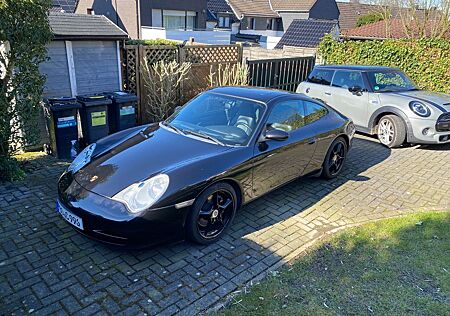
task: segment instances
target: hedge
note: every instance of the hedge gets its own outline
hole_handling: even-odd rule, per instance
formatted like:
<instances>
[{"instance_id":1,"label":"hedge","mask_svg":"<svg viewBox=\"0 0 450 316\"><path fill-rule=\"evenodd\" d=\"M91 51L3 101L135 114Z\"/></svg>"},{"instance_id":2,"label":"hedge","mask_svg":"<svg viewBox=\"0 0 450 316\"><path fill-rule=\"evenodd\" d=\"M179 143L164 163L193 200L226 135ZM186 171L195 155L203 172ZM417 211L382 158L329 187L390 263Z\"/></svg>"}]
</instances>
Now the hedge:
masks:
<instances>
[{"instance_id":1,"label":"hedge","mask_svg":"<svg viewBox=\"0 0 450 316\"><path fill-rule=\"evenodd\" d=\"M180 42L164 39L155 39L147 40L133 39L129 39L131 40L127 40L126 44L129 45L138 45L151 46L168 45L175 46L179 44L180 44Z\"/></svg>"},{"instance_id":2,"label":"hedge","mask_svg":"<svg viewBox=\"0 0 450 316\"><path fill-rule=\"evenodd\" d=\"M334 40L331 36L327 35L322 40L319 46L319 53L327 64L379 65L399 68L405 72L421 89L439 92L450 93L450 41L442 39L400 40L395 40L345 41L342 42Z\"/></svg>"}]
</instances>

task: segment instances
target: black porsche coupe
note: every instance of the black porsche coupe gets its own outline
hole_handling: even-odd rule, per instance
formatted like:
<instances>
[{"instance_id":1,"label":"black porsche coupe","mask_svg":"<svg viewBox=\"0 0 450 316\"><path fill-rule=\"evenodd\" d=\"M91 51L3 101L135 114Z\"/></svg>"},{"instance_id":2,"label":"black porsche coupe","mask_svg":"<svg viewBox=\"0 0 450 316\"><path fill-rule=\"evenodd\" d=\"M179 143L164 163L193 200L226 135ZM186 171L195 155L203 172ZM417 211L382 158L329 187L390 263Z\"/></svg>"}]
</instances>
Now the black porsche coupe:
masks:
<instances>
[{"instance_id":1,"label":"black porsche coupe","mask_svg":"<svg viewBox=\"0 0 450 316\"><path fill-rule=\"evenodd\" d=\"M224 87L210 90L201 94L176 111L173 115L163 122L137 127L111 135L89 146L77 156L66 172L59 179L57 209L60 214L81 233L103 242L119 245L148 245L187 238L197 243L208 244L220 238L231 224L236 213L241 206L298 177L317 173L326 178L333 178L341 172L355 129L351 121L323 103L299 94L256 88Z\"/></svg>"}]
</instances>

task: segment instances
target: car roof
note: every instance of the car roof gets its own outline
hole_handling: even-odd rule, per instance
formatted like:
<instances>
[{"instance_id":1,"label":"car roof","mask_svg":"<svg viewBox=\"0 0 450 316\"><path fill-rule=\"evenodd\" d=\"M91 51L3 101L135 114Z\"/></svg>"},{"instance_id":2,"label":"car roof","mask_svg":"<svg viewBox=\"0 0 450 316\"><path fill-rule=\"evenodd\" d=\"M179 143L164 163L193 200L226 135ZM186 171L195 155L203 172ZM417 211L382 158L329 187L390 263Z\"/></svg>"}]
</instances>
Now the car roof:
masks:
<instances>
[{"instance_id":1,"label":"car roof","mask_svg":"<svg viewBox=\"0 0 450 316\"><path fill-rule=\"evenodd\" d=\"M395 68L383 66L362 65L318 65L314 68L326 69L335 70L351 70L366 71L387 70L398 70Z\"/></svg>"},{"instance_id":2,"label":"car roof","mask_svg":"<svg viewBox=\"0 0 450 316\"><path fill-rule=\"evenodd\" d=\"M266 104L275 99L279 97L297 95L293 93L285 91L263 88L257 87L220 87L209 90L209 92L216 93L224 95L233 96L247 99L260 102L266 103Z\"/></svg>"}]
</instances>

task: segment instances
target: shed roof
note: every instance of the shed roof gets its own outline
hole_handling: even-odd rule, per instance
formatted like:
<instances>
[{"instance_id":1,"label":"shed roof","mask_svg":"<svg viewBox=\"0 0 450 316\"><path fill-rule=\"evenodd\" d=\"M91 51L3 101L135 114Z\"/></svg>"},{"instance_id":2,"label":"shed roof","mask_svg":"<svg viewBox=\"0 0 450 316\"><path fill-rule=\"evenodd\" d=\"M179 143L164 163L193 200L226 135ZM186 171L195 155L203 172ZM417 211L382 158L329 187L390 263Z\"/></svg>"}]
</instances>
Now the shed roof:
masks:
<instances>
[{"instance_id":1,"label":"shed roof","mask_svg":"<svg viewBox=\"0 0 450 316\"><path fill-rule=\"evenodd\" d=\"M291 24L281 39L278 43L275 48L283 48L283 46L308 47L316 47L319 45L320 41L324 35L332 32L333 28L337 27L337 21L325 20L301 19L295 19Z\"/></svg>"},{"instance_id":2,"label":"shed roof","mask_svg":"<svg viewBox=\"0 0 450 316\"><path fill-rule=\"evenodd\" d=\"M127 34L103 15L90 15L84 14L62 13L50 12L49 19L50 26L54 35L55 39L124 39L128 38Z\"/></svg>"}]
</instances>

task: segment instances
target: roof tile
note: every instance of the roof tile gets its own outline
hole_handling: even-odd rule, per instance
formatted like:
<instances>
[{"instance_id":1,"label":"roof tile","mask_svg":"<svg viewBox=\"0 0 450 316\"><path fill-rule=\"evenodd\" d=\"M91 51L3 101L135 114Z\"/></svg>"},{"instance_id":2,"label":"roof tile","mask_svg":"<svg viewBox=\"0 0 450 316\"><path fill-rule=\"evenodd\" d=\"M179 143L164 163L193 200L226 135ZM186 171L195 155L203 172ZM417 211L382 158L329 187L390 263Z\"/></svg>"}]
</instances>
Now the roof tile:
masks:
<instances>
[{"instance_id":1,"label":"roof tile","mask_svg":"<svg viewBox=\"0 0 450 316\"><path fill-rule=\"evenodd\" d=\"M315 48L319 45L320 41L325 34L331 33L336 26L337 28L337 21L323 20L315 20L309 19L307 20L297 19L292 22L287 30L281 39L278 43L275 48L280 49L284 46L309 47Z\"/></svg>"}]
</instances>

